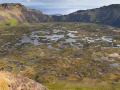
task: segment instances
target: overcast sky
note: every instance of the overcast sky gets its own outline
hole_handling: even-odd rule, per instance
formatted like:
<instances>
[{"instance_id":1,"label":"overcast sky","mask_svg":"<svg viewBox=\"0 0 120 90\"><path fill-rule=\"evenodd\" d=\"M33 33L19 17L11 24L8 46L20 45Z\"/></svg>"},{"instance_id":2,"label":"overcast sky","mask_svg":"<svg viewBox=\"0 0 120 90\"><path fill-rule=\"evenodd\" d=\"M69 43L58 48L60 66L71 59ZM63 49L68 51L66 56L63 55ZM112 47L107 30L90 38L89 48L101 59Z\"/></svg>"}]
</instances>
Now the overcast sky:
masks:
<instances>
[{"instance_id":1,"label":"overcast sky","mask_svg":"<svg viewBox=\"0 0 120 90\"><path fill-rule=\"evenodd\" d=\"M48 14L52 14L57 13L66 14L79 10L83 10L95 8L98 8L105 5L116 4L120 4L120 0L0 0L0 3L21 3L26 6L33 9L41 10L43 13Z\"/></svg>"}]
</instances>

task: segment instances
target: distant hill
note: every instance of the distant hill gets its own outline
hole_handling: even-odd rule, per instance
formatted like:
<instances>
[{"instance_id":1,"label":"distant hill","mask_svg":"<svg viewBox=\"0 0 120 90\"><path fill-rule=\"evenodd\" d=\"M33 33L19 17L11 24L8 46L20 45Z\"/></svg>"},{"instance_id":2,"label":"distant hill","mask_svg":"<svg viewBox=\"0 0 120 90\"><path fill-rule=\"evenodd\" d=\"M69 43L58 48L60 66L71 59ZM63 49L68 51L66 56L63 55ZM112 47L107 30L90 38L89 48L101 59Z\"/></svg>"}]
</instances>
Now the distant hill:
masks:
<instances>
[{"instance_id":1,"label":"distant hill","mask_svg":"<svg viewBox=\"0 0 120 90\"><path fill-rule=\"evenodd\" d=\"M62 16L62 14L50 14L53 16Z\"/></svg>"},{"instance_id":2,"label":"distant hill","mask_svg":"<svg viewBox=\"0 0 120 90\"><path fill-rule=\"evenodd\" d=\"M48 22L52 21L59 22L89 22L103 24L115 26L120 27L120 4L113 4L108 6L104 6L99 8L84 10L79 10L75 12L71 13L67 15L46 15L40 11L39 10L31 9L28 8L18 3L15 4L11 3L3 3L5 4L0 4L0 21L1 21L0 25L3 24L10 26L13 26L20 23L27 22L31 23L34 22Z\"/></svg>"},{"instance_id":3,"label":"distant hill","mask_svg":"<svg viewBox=\"0 0 120 90\"><path fill-rule=\"evenodd\" d=\"M96 23L105 24L109 25L116 26L120 27L120 4L111 4L113 5L105 6L99 8L84 10L79 10L75 12L71 13L70 14L59 17L55 17L54 15L54 20L57 21L61 21L76 22L89 22Z\"/></svg>"}]
</instances>

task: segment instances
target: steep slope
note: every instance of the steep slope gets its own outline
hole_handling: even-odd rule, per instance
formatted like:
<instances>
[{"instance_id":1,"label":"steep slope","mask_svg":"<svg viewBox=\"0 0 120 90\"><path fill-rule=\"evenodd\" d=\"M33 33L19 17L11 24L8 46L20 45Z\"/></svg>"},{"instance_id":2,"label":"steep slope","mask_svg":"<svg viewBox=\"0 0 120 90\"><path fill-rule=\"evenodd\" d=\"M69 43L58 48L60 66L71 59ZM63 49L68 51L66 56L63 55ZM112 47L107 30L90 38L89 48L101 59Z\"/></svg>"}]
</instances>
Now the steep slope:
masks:
<instances>
[{"instance_id":1,"label":"steep slope","mask_svg":"<svg viewBox=\"0 0 120 90\"><path fill-rule=\"evenodd\" d=\"M28 8L18 3L3 3L5 4L0 4L0 25L4 24L9 26L13 26L18 24L20 23L27 22L31 23L32 22L46 22L50 21L61 22L88 22L104 24L115 26L116 26L120 27L120 13L119 8L120 10L120 4L113 4L108 6L104 6L99 8L93 9L83 10L79 10L75 12L71 13L67 15L57 16L53 15L53 16L50 15L46 15L41 12L42 11L32 9L28 9Z\"/></svg>"},{"instance_id":2,"label":"steep slope","mask_svg":"<svg viewBox=\"0 0 120 90\"><path fill-rule=\"evenodd\" d=\"M115 26L119 26L120 28L120 4L112 4L112 5L100 7L100 8L93 9L87 10L80 10L69 14L64 16L56 17L58 16L53 16L54 21L61 21L76 22L87 22L98 23L110 25Z\"/></svg>"},{"instance_id":3,"label":"steep slope","mask_svg":"<svg viewBox=\"0 0 120 90\"><path fill-rule=\"evenodd\" d=\"M4 22L4 24L9 25L11 26L12 24L12 26L18 24L18 23L29 22L42 22L47 21L49 16L45 15L40 11L29 9L22 5L18 3L3 3L5 4L0 4L0 21L2 21L2 25Z\"/></svg>"},{"instance_id":4,"label":"steep slope","mask_svg":"<svg viewBox=\"0 0 120 90\"><path fill-rule=\"evenodd\" d=\"M1 71L0 74L0 90L47 90L45 87L38 83L33 81L33 80L28 79L30 78L19 76L15 76L8 72Z\"/></svg>"}]
</instances>

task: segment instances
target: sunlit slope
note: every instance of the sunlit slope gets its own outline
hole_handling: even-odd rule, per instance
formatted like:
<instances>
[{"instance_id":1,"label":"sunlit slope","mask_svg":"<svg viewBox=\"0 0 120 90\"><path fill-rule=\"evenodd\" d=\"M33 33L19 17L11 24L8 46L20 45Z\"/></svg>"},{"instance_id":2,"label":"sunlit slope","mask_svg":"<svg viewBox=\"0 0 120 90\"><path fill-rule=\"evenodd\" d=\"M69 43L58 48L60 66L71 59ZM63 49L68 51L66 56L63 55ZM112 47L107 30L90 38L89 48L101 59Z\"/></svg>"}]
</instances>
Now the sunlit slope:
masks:
<instances>
[{"instance_id":1,"label":"sunlit slope","mask_svg":"<svg viewBox=\"0 0 120 90\"><path fill-rule=\"evenodd\" d=\"M0 20L2 25L13 26L18 25L16 24L20 24L26 22L30 22L28 23L33 22L43 22L48 20L45 18L49 17L45 15L40 11L29 9L26 7L18 3L15 4L11 3L3 3L5 4L0 4Z\"/></svg>"}]
</instances>

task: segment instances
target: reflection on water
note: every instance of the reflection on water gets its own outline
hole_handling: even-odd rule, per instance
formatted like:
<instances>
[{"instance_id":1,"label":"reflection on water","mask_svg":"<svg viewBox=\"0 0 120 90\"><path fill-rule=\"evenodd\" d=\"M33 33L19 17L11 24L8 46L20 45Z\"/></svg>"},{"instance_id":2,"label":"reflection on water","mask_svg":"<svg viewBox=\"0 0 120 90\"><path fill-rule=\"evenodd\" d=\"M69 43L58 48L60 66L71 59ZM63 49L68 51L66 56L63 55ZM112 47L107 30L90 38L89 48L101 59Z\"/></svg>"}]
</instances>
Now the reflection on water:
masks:
<instances>
[{"instance_id":1,"label":"reflection on water","mask_svg":"<svg viewBox=\"0 0 120 90\"><path fill-rule=\"evenodd\" d=\"M49 44L47 48L49 49L53 49L54 48L50 45Z\"/></svg>"},{"instance_id":2,"label":"reflection on water","mask_svg":"<svg viewBox=\"0 0 120 90\"><path fill-rule=\"evenodd\" d=\"M4 40L0 38L0 41Z\"/></svg>"},{"instance_id":3,"label":"reflection on water","mask_svg":"<svg viewBox=\"0 0 120 90\"><path fill-rule=\"evenodd\" d=\"M34 39L32 43L34 43L34 45L40 45L41 43L36 39Z\"/></svg>"},{"instance_id":4,"label":"reflection on water","mask_svg":"<svg viewBox=\"0 0 120 90\"><path fill-rule=\"evenodd\" d=\"M31 39L29 37L25 36L23 36L21 41L23 42L21 43L30 43L31 41Z\"/></svg>"},{"instance_id":5,"label":"reflection on water","mask_svg":"<svg viewBox=\"0 0 120 90\"><path fill-rule=\"evenodd\" d=\"M84 46L84 44L82 44L87 42L90 43L100 42L98 41L100 39L101 41L102 39L103 38L99 39L101 38L96 36L96 38L85 36L87 35L81 35L81 37L77 35L78 31L72 31L68 30L66 31L59 29L55 29L51 30L45 30L33 31L29 34L28 35L24 34L22 34L24 35L20 37L23 39L17 38L15 38L15 42L17 43L14 43L14 47L16 47L26 43L31 43L36 46L37 45L41 45L49 43L52 44L47 46L48 49L52 49L57 47L50 46L53 44L53 42L55 42L59 43L58 47L59 46L64 47L70 46L69 45L73 47L79 48ZM5 44L8 45L12 43L8 42ZM58 42L61 42L62 40L63 44L61 44ZM0 42L1 41L4 39L0 38ZM108 38L106 39L110 38L111 41L111 37L106 37ZM98 40L96 39L98 38ZM29 35L31 36L28 36ZM81 38L78 38L79 37ZM66 43L68 44L65 44Z\"/></svg>"},{"instance_id":6,"label":"reflection on water","mask_svg":"<svg viewBox=\"0 0 120 90\"><path fill-rule=\"evenodd\" d=\"M23 43L16 43L15 46L19 46Z\"/></svg>"},{"instance_id":7,"label":"reflection on water","mask_svg":"<svg viewBox=\"0 0 120 90\"><path fill-rule=\"evenodd\" d=\"M119 64L117 63L112 63L114 64L110 64L110 67L114 68L118 68L119 66Z\"/></svg>"},{"instance_id":8,"label":"reflection on water","mask_svg":"<svg viewBox=\"0 0 120 90\"><path fill-rule=\"evenodd\" d=\"M67 35L72 38L79 37L74 35L75 34L69 33Z\"/></svg>"},{"instance_id":9,"label":"reflection on water","mask_svg":"<svg viewBox=\"0 0 120 90\"><path fill-rule=\"evenodd\" d=\"M65 42L69 43L74 42L76 42L76 40L71 38L68 39L67 38Z\"/></svg>"},{"instance_id":10,"label":"reflection on water","mask_svg":"<svg viewBox=\"0 0 120 90\"><path fill-rule=\"evenodd\" d=\"M57 40L65 37L63 36L65 35L57 35L53 34L55 35L51 35L39 36L35 36L37 37L44 38L52 40Z\"/></svg>"}]
</instances>

